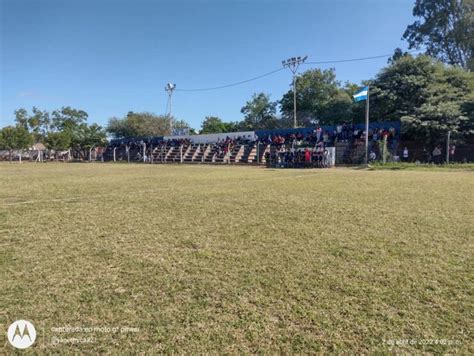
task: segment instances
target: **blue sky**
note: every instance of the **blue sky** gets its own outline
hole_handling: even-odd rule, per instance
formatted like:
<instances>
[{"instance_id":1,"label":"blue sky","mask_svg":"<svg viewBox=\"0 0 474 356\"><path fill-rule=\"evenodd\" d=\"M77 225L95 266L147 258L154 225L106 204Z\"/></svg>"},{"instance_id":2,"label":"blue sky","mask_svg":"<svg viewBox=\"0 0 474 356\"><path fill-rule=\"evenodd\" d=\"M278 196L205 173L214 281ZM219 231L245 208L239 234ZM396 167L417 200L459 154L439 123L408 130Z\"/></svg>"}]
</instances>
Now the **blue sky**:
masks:
<instances>
[{"instance_id":1,"label":"blue sky","mask_svg":"<svg viewBox=\"0 0 474 356\"><path fill-rule=\"evenodd\" d=\"M396 47L408 48L401 37L407 25L413 22L412 11L413 1L405 0L203 0L182 0L164 1L154 0L0 0L0 126L12 124L14 110L21 107L51 110L65 106L83 109L89 113L89 121L105 125L111 116L123 117L128 111L146 111L165 114L167 98L164 87L167 82L175 82L178 88L187 89L217 86L247 79L278 68L282 60L292 56L309 55L308 61L336 60L392 53ZM253 93L262 91L271 94L272 99L277 100L290 88L291 74L286 70L253 82L222 90L198 92L175 92L173 99L173 114L198 129L205 115L216 115L227 121L241 120L240 109ZM367 61L321 65L322 69L334 66L339 80L356 82L373 77L386 63L386 58ZM307 64L300 69L311 68Z\"/></svg>"}]
</instances>

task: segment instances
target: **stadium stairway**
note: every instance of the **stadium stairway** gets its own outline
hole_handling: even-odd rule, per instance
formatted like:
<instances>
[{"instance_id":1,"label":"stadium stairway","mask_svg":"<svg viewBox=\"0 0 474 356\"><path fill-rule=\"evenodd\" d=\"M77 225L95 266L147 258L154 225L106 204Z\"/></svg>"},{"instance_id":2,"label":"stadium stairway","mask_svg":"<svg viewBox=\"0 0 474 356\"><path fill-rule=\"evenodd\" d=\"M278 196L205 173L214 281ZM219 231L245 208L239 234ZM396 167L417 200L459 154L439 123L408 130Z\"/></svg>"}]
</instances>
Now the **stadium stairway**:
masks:
<instances>
[{"instance_id":1,"label":"stadium stairway","mask_svg":"<svg viewBox=\"0 0 474 356\"><path fill-rule=\"evenodd\" d=\"M205 156L209 150L210 150L211 146L207 144L208 145L200 145L199 149L196 152L194 158L194 162L198 162L203 163L204 161Z\"/></svg>"},{"instance_id":2,"label":"stadium stairway","mask_svg":"<svg viewBox=\"0 0 474 356\"><path fill-rule=\"evenodd\" d=\"M255 161L256 153L256 144L253 144L249 145L244 145L244 148L241 156L239 162L242 163L252 163Z\"/></svg>"},{"instance_id":3,"label":"stadium stairway","mask_svg":"<svg viewBox=\"0 0 474 356\"><path fill-rule=\"evenodd\" d=\"M204 158L204 162L207 163L211 163L215 162L215 159L217 155L217 148L209 144L205 151L203 156Z\"/></svg>"},{"instance_id":4,"label":"stadium stairway","mask_svg":"<svg viewBox=\"0 0 474 356\"><path fill-rule=\"evenodd\" d=\"M240 144L236 144L231 151L228 157L228 162L232 163L236 163L240 162L240 160L244 152L244 145Z\"/></svg>"},{"instance_id":5,"label":"stadium stairway","mask_svg":"<svg viewBox=\"0 0 474 356\"><path fill-rule=\"evenodd\" d=\"M159 146L161 147L156 147L154 148L152 153L153 159L153 163L163 163L165 160L165 158L169 150L169 148L164 146Z\"/></svg>"},{"instance_id":6,"label":"stadium stairway","mask_svg":"<svg viewBox=\"0 0 474 356\"><path fill-rule=\"evenodd\" d=\"M183 151L185 148L181 146L173 146L175 147L171 147L165 157L165 162L169 162L174 163L181 162L180 150L182 147Z\"/></svg>"},{"instance_id":7,"label":"stadium stairway","mask_svg":"<svg viewBox=\"0 0 474 356\"><path fill-rule=\"evenodd\" d=\"M190 163L192 163L194 159L196 153L199 148L199 145L195 144L191 144L193 145L189 145L185 152L183 154L183 162Z\"/></svg>"}]
</instances>

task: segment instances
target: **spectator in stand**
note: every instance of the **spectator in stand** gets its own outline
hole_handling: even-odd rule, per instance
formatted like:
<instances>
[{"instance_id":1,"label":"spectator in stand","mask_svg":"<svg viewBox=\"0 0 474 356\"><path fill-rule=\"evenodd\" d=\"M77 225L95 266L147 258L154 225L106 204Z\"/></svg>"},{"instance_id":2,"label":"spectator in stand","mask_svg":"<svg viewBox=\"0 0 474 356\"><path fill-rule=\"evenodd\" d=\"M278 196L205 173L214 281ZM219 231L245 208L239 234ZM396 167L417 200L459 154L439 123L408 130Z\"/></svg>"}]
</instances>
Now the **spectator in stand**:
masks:
<instances>
[{"instance_id":1,"label":"spectator in stand","mask_svg":"<svg viewBox=\"0 0 474 356\"><path fill-rule=\"evenodd\" d=\"M455 145L451 145L449 149L449 152L450 160L453 156L454 158L455 150Z\"/></svg>"},{"instance_id":2,"label":"spectator in stand","mask_svg":"<svg viewBox=\"0 0 474 356\"><path fill-rule=\"evenodd\" d=\"M327 131L325 129L323 135L323 140L324 144L327 144L329 141L329 135Z\"/></svg>"},{"instance_id":3,"label":"spectator in stand","mask_svg":"<svg viewBox=\"0 0 474 356\"><path fill-rule=\"evenodd\" d=\"M342 128L342 139L345 141L347 141L349 137L349 129L346 123L343 123Z\"/></svg>"},{"instance_id":4,"label":"spectator in stand","mask_svg":"<svg viewBox=\"0 0 474 356\"><path fill-rule=\"evenodd\" d=\"M322 153L324 150L324 143L321 141L319 141L316 145L316 150L318 153Z\"/></svg>"},{"instance_id":5,"label":"spectator in stand","mask_svg":"<svg viewBox=\"0 0 474 356\"><path fill-rule=\"evenodd\" d=\"M336 133L335 131L337 139L338 140L342 140L342 130L343 126L339 124L336 127Z\"/></svg>"},{"instance_id":6,"label":"spectator in stand","mask_svg":"<svg viewBox=\"0 0 474 356\"><path fill-rule=\"evenodd\" d=\"M319 141L320 141L322 133L322 128L318 125L316 129L315 130L316 136L316 140Z\"/></svg>"},{"instance_id":7,"label":"spectator in stand","mask_svg":"<svg viewBox=\"0 0 474 356\"><path fill-rule=\"evenodd\" d=\"M370 141L372 141L373 135L373 130L369 128L368 139Z\"/></svg>"},{"instance_id":8,"label":"spectator in stand","mask_svg":"<svg viewBox=\"0 0 474 356\"><path fill-rule=\"evenodd\" d=\"M390 127L388 130L391 139L394 138L395 138L395 127L391 126Z\"/></svg>"},{"instance_id":9,"label":"spectator in stand","mask_svg":"<svg viewBox=\"0 0 474 356\"><path fill-rule=\"evenodd\" d=\"M440 164L441 162L441 155L442 153L440 148L437 144L434 149L432 153L433 160L435 164Z\"/></svg>"},{"instance_id":10,"label":"spectator in stand","mask_svg":"<svg viewBox=\"0 0 474 356\"><path fill-rule=\"evenodd\" d=\"M315 150L314 149L311 153L311 160L313 163L313 167L317 161L318 163L318 159L319 153Z\"/></svg>"},{"instance_id":11,"label":"spectator in stand","mask_svg":"<svg viewBox=\"0 0 474 356\"><path fill-rule=\"evenodd\" d=\"M425 162L426 163L430 163L431 161L431 155L430 153L426 148L425 146L423 149L423 155Z\"/></svg>"},{"instance_id":12,"label":"spectator in stand","mask_svg":"<svg viewBox=\"0 0 474 356\"><path fill-rule=\"evenodd\" d=\"M407 147L405 146L403 150L403 155L402 153L403 160L404 162L408 162L409 156L409 152Z\"/></svg>"},{"instance_id":13,"label":"spectator in stand","mask_svg":"<svg viewBox=\"0 0 474 356\"><path fill-rule=\"evenodd\" d=\"M354 130L352 132L353 139L357 139L359 138L359 134L360 130L358 128L354 128Z\"/></svg>"},{"instance_id":14,"label":"spectator in stand","mask_svg":"<svg viewBox=\"0 0 474 356\"><path fill-rule=\"evenodd\" d=\"M376 153L373 151L371 151L369 155L369 161L371 162L375 162L376 158Z\"/></svg>"},{"instance_id":15,"label":"spectator in stand","mask_svg":"<svg viewBox=\"0 0 474 356\"><path fill-rule=\"evenodd\" d=\"M372 137L373 141L377 141L379 136L378 135L378 130L376 127L373 131L373 133Z\"/></svg>"},{"instance_id":16,"label":"spectator in stand","mask_svg":"<svg viewBox=\"0 0 474 356\"><path fill-rule=\"evenodd\" d=\"M308 166L311 160L311 153L307 147L304 154L306 166L307 164Z\"/></svg>"}]
</instances>

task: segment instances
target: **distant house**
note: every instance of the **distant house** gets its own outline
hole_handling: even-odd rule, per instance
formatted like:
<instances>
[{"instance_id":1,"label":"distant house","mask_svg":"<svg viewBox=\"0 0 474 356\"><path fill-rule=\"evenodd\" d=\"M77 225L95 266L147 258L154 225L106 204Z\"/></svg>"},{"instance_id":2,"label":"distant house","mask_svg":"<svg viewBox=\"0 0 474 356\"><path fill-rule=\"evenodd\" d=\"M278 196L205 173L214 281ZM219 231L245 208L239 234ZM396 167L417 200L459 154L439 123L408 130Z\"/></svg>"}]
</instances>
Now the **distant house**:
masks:
<instances>
[{"instance_id":1,"label":"distant house","mask_svg":"<svg viewBox=\"0 0 474 356\"><path fill-rule=\"evenodd\" d=\"M47 149L43 143L35 143L31 148L30 150L41 151L45 151Z\"/></svg>"}]
</instances>

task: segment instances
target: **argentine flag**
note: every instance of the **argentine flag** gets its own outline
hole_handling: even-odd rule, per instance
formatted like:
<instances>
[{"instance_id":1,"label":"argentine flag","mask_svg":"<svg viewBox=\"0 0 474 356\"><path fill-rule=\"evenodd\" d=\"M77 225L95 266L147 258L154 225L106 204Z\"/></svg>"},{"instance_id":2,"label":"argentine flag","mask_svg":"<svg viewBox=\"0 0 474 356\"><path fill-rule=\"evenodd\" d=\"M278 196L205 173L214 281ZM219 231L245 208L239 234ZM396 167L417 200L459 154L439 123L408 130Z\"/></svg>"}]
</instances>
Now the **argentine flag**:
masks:
<instances>
[{"instance_id":1,"label":"argentine flag","mask_svg":"<svg viewBox=\"0 0 474 356\"><path fill-rule=\"evenodd\" d=\"M360 89L360 90L353 95L354 100L357 102L364 100L367 100L368 95L368 91L369 89L367 86Z\"/></svg>"}]
</instances>

